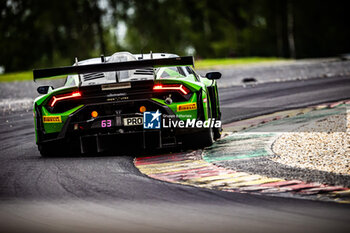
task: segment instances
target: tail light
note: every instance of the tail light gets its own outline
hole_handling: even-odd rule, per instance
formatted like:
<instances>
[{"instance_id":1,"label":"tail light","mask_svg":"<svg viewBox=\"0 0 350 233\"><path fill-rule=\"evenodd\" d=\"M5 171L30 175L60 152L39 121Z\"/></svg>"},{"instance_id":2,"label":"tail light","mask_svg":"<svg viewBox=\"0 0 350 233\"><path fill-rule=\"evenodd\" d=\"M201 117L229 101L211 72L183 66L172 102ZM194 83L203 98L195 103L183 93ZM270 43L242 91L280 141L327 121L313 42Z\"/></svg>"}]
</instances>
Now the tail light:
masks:
<instances>
[{"instance_id":1,"label":"tail light","mask_svg":"<svg viewBox=\"0 0 350 233\"><path fill-rule=\"evenodd\" d=\"M52 97L49 103L50 107L54 107L55 104L60 101L63 100L75 98L81 97L81 93L79 91L75 91L77 92L68 93L55 96Z\"/></svg>"},{"instance_id":2,"label":"tail light","mask_svg":"<svg viewBox=\"0 0 350 233\"><path fill-rule=\"evenodd\" d=\"M191 92L190 91L187 87L182 84L157 84L153 86L153 90L156 91L177 91L184 95L186 95Z\"/></svg>"}]
</instances>

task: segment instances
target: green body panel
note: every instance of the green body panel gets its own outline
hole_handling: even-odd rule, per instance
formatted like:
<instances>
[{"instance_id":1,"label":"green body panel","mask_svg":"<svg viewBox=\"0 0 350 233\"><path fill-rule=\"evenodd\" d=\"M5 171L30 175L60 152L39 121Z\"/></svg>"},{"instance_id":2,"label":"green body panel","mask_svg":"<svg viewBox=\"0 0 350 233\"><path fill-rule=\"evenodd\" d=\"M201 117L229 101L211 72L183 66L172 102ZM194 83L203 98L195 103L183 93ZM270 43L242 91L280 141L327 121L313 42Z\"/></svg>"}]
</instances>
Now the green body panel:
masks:
<instances>
[{"instance_id":1,"label":"green body panel","mask_svg":"<svg viewBox=\"0 0 350 233\"><path fill-rule=\"evenodd\" d=\"M165 105L169 107L176 115L181 120L192 119L196 119L197 117L197 109L192 110L184 111L177 112L177 107L180 105L192 103L197 103L197 96L198 95L194 94L189 101L183 102L177 102L170 104L171 105L165 103L165 101L161 99L153 98L151 99L163 105Z\"/></svg>"},{"instance_id":2,"label":"green body panel","mask_svg":"<svg viewBox=\"0 0 350 233\"><path fill-rule=\"evenodd\" d=\"M53 90L46 94L38 97L34 100L34 103L38 105L42 105L45 101L48 101L51 97L51 96L65 93L72 92L78 90L78 87L74 86L75 87L68 87L64 86Z\"/></svg>"},{"instance_id":3,"label":"green body panel","mask_svg":"<svg viewBox=\"0 0 350 233\"><path fill-rule=\"evenodd\" d=\"M45 116L56 116L60 115L61 117L62 123L48 123L44 124L44 127L45 133L51 133L60 132L63 126L65 121L68 117L69 115L83 106L84 105L78 106L63 113L55 114L53 114L49 113L43 105L54 95L70 92L77 90L78 90L78 87L74 86L75 87L68 87L64 86L53 90L50 90L47 94L39 96L34 100L33 110L34 114L34 118L35 134L36 141L38 144L38 137L37 126L36 121L37 123L36 116L37 116L35 106L37 105L41 110L42 108L42 115Z\"/></svg>"},{"instance_id":4,"label":"green body panel","mask_svg":"<svg viewBox=\"0 0 350 233\"><path fill-rule=\"evenodd\" d=\"M76 107L65 112L56 114L49 113L45 107L41 107L42 109L42 115L45 116L61 116L61 123L45 123L43 122L45 133L56 133L61 131L63 126L69 115L73 113L85 105L80 105ZM37 126L36 121L37 123L36 116L37 118L36 112L34 107L33 112L34 110L34 117L35 135L35 139L37 144L38 142L38 137Z\"/></svg>"},{"instance_id":5,"label":"green body panel","mask_svg":"<svg viewBox=\"0 0 350 233\"><path fill-rule=\"evenodd\" d=\"M203 100L207 98L207 102L206 103L202 101L203 105L204 115L206 121L209 118L208 113L208 107L210 102L209 97L205 91L202 91L202 98Z\"/></svg>"},{"instance_id":6,"label":"green body panel","mask_svg":"<svg viewBox=\"0 0 350 233\"><path fill-rule=\"evenodd\" d=\"M38 142L38 136L37 127L37 123L35 122L37 122L36 118L37 116L35 106L35 102L34 100L33 111L34 124L35 136L35 140L37 144Z\"/></svg>"},{"instance_id":7,"label":"green body panel","mask_svg":"<svg viewBox=\"0 0 350 233\"><path fill-rule=\"evenodd\" d=\"M73 113L85 105L80 105L63 113L57 113L53 114L48 112L46 108L43 105L42 110L43 116L60 116L62 121L61 123L45 123L43 122L45 132L48 133L53 133L60 132L65 122L69 116L69 115Z\"/></svg>"},{"instance_id":8,"label":"green body panel","mask_svg":"<svg viewBox=\"0 0 350 233\"><path fill-rule=\"evenodd\" d=\"M179 84L183 84L187 87L192 91L197 91L201 89L199 88L204 88L205 86L203 83L197 82L193 80L186 78L168 78L166 79L159 79L155 80L155 84Z\"/></svg>"},{"instance_id":9,"label":"green body panel","mask_svg":"<svg viewBox=\"0 0 350 233\"><path fill-rule=\"evenodd\" d=\"M202 107L204 111L206 121L208 118L208 107L210 102L209 95L208 96L206 86L216 85L216 81L212 81L206 78L200 78L201 82L197 81L194 75L190 75L186 77L184 77L175 71L170 69L166 69L167 73L173 77L167 78L157 79L154 83L171 84L181 83L183 84L192 91L195 92L202 90L202 100L207 99L206 103L203 101L199 101L204 104ZM178 102L170 104L171 105L166 104L164 100L158 99L153 98L153 100L158 102L169 107L181 120L192 119L197 119L197 110L193 110L177 112L177 106L179 105L191 103L197 103L197 94L194 94L189 101L183 102ZM218 112L217 108L215 111Z\"/></svg>"}]
</instances>

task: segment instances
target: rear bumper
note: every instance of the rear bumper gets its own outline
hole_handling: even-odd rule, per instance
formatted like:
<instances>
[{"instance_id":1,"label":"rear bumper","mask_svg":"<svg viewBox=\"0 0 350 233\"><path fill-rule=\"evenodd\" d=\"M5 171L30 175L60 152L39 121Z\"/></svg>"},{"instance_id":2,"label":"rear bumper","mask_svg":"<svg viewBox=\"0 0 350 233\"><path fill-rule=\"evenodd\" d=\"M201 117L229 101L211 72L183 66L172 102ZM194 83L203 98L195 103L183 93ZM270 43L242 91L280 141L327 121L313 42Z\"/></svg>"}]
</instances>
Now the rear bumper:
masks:
<instances>
[{"instance_id":1,"label":"rear bumper","mask_svg":"<svg viewBox=\"0 0 350 233\"><path fill-rule=\"evenodd\" d=\"M202 130L194 128L181 129L172 127L157 129L144 129L143 125L131 126L124 126L123 119L127 117L140 117L144 114L135 111L135 107L146 106L147 111L155 111L159 110L163 116L171 117L176 120L176 114L168 107L150 99L117 102L111 102L95 104L89 104L84 106L69 116L63 125L62 130L58 133L45 134L42 130L37 144L56 142L71 143L79 146L79 150L83 153L90 151L95 151L100 152L112 147L118 146L119 142L125 141L132 142L132 146L140 147L144 149L149 148L161 148L175 146L181 144L181 137ZM95 122L105 119L111 119L115 119L116 124L112 127L108 128L93 128ZM97 109L104 114L96 118L91 119L90 112ZM111 114L111 110L115 109L114 114ZM108 108L109 112L102 112L106 110Z\"/></svg>"}]
</instances>

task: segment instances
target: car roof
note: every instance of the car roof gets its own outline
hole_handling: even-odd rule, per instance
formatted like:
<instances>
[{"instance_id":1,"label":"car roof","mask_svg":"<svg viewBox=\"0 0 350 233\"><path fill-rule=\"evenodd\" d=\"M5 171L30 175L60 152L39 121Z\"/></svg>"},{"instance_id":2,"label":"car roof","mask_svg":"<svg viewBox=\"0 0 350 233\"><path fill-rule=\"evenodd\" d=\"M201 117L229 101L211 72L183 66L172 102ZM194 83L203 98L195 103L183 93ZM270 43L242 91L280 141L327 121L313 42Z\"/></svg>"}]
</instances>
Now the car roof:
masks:
<instances>
[{"instance_id":1,"label":"car roof","mask_svg":"<svg viewBox=\"0 0 350 233\"><path fill-rule=\"evenodd\" d=\"M73 64L73 66L79 65L83 65L96 64L102 63L102 59L107 62L116 62L138 60L149 59L153 58L154 59L164 58L179 57L175 54L166 53L132 54L128 52L117 52L110 56L104 57L100 57L83 60ZM92 85L113 82L115 81L116 74L113 74L113 72L91 72L93 73L84 74L79 77L83 85ZM154 71L146 68L147 69L138 69L126 71L123 71L118 74L120 81L123 80L133 81L137 79L142 80L150 79L154 79ZM68 76L67 80L74 77L72 76Z\"/></svg>"}]
</instances>

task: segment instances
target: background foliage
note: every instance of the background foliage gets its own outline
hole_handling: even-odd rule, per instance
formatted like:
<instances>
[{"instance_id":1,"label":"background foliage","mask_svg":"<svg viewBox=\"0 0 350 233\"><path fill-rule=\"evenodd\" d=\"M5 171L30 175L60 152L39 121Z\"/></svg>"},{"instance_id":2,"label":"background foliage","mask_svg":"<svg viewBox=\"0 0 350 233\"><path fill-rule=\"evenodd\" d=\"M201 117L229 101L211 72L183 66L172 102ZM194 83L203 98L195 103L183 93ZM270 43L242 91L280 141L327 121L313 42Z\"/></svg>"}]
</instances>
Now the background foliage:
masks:
<instances>
[{"instance_id":1,"label":"background foliage","mask_svg":"<svg viewBox=\"0 0 350 233\"><path fill-rule=\"evenodd\" d=\"M72 64L75 56L83 59L102 54L109 55L117 51L126 50L136 53L142 52L169 52L181 54L193 54L198 58L265 56L302 58L332 56L350 51L349 2L338 0L328 1L311 0L305 1L297 0L143 0L41 0L0 0L0 66L4 66L7 71L23 70L38 67L57 65L67 65Z\"/></svg>"}]
</instances>

